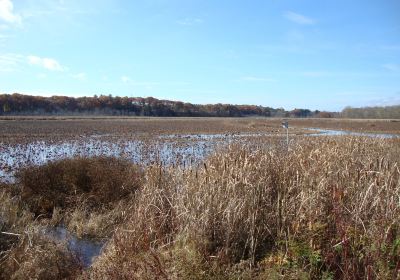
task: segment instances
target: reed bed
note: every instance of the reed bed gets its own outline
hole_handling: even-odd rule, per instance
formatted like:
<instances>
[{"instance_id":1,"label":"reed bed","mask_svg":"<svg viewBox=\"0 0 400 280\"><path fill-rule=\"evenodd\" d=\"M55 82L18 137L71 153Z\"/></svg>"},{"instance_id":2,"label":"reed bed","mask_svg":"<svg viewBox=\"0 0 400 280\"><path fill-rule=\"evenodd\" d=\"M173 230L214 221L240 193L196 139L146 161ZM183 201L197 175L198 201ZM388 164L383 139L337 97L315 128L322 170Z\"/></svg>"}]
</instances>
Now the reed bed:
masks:
<instances>
[{"instance_id":1,"label":"reed bed","mask_svg":"<svg viewBox=\"0 0 400 280\"><path fill-rule=\"evenodd\" d=\"M400 139L376 139L357 137L300 137L287 149L276 139L269 138L230 144L214 153L199 165L193 166L151 164L140 168L140 178L131 195L119 196L111 203L107 211L99 211L85 203L81 193L67 192L69 204L52 205L53 209L47 218L56 221L57 215L76 226L92 223L92 235L109 237L105 247L88 270L80 270L66 253L62 259L76 269L72 277L83 279L397 279L400 275ZM20 194L26 184L21 180L20 185L4 192L4 198L20 197L21 204L18 209L23 209L38 222L40 213L32 210L38 202ZM10 246L0 267L9 269L8 262L23 238L19 238ZM103 177L121 180L111 188L119 189L124 183L119 172L109 172ZM106 235L95 225L114 220L113 230ZM39 178L48 178L53 172L42 172L49 167L43 166L34 172ZM44 198L48 193L57 194L46 182L40 194ZM59 172L68 178L71 168ZM20 223L21 230L29 226L30 222ZM2 211L4 217L10 216L5 206ZM7 228L19 222L11 219ZM64 189L70 190L73 185L65 185ZM112 184L104 178L105 185ZM53 278L61 278L61 272Z\"/></svg>"},{"instance_id":2,"label":"reed bed","mask_svg":"<svg viewBox=\"0 0 400 280\"><path fill-rule=\"evenodd\" d=\"M130 215L127 221L119 226L103 254L97 258L89 274L93 278L105 279L109 278L166 279L253 278L273 275L296 279L302 277L317 279L390 279L398 277L400 249L399 238L400 213L399 144L398 140L378 140L357 138L302 139L286 153L277 148L253 149L251 143L247 146L231 146L207 159L202 167L195 169L165 168L161 166L152 166L146 171L145 182L136 201L129 208Z\"/></svg>"}]
</instances>

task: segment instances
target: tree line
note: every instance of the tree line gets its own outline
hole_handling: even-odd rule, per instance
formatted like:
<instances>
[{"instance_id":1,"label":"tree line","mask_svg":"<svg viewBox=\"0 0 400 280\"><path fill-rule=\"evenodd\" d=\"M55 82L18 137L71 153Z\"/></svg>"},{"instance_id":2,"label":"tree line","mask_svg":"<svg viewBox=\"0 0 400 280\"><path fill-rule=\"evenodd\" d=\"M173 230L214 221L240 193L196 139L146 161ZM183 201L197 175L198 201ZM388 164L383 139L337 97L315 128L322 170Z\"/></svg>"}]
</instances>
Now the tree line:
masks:
<instances>
[{"instance_id":1,"label":"tree line","mask_svg":"<svg viewBox=\"0 0 400 280\"><path fill-rule=\"evenodd\" d=\"M346 107L346 108L342 110L341 115L342 117L347 118L353 118L376 119L400 119L400 105L394 105L394 106L372 107L354 108L350 107Z\"/></svg>"},{"instance_id":2,"label":"tree line","mask_svg":"<svg viewBox=\"0 0 400 280\"><path fill-rule=\"evenodd\" d=\"M146 98L136 97L123 97L107 95L103 95L90 97L80 97L54 96L48 97L25 95L16 93L12 94L0 94L0 115L95 115L138 116L165 116L178 117L182 116L189 117L239 117L254 116L277 117L297 117L301 118L310 117L319 117L328 118L337 116L337 113L331 112L312 111L307 109L295 109L288 112L282 108L275 108L252 105L210 104L205 105L186 103L178 101L161 100L151 97Z\"/></svg>"}]
</instances>

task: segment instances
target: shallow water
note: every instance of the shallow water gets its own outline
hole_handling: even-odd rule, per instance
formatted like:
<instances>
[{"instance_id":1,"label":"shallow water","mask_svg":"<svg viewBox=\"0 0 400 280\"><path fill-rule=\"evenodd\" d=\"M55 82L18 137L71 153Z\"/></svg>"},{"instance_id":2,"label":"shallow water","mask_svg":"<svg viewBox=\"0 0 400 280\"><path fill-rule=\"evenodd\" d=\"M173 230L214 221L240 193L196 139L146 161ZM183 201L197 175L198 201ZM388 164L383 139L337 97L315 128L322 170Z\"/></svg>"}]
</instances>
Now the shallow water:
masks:
<instances>
[{"instance_id":1,"label":"shallow water","mask_svg":"<svg viewBox=\"0 0 400 280\"><path fill-rule=\"evenodd\" d=\"M6 145L0 144L0 180L8 182L12 182L15 171L22 167L30 165L41 165L51 161L68 158L77 157L109 156L122 157L127 159L135 163L146 164L153 162L160 162L165 165L178 164L187 165L200 160L212 151L218 141L211 141L201 140L180 142L172 141L155 141L148 143L138 140L122 140L112 141L88 138L83 140L77 140L60 143L49 143L44 141L34 142L28 144Z\"/></svg>"},{"instance_id":2,"label":"shallow water","mask_svg":"<svg viewBox=\"0 0 400 280\"><path fill-rule=\"evenodd\" d=\"M394 138L399 138L400 136L400 135L391 134L383 133L371 133L357 132L338 130L319 129L317 128L307 128L307 130L318 132L316 133L308 134L308 136L360 136L376 138L383 138L387 139Z\"/></svg>"},{"instance_id":3,"label":"shallow water","mask_svg":"<svg viewBox=\"0 0 400 280\"><path fill-rule=\"evenodd\" d=\"M44 230L43 234L57 242L66 242L68 249L74 254L78 256L82 263L85 268L89 267L93 263L93 258L99 255L105 243L104 241L100 241L82 238L77 237L66 229L64 227L58 226L59 227L49 228Z\"/></svg>"}]
</instances>

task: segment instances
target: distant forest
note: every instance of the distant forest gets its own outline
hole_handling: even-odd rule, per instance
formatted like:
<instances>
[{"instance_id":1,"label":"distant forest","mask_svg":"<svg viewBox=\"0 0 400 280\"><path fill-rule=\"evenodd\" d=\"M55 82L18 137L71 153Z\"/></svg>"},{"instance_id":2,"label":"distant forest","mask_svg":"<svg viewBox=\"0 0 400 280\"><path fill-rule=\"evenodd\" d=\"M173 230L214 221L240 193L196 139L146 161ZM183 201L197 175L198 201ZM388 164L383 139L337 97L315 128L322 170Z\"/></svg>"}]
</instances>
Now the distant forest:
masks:
<instances>
[{"instance_id":1,"label":"distant forest","mask_svg":"<svg viewBox=\"0 0 400 280\"><path fill-rule=\"evenodd\" d=\"M186 103L178 101L162 100L151 97L146 98L136 97L123 97L107 95L103 95L90 97L76 97L56 96L48 97L25 95L16 93L12 94L0 94L0 115L103 115L126 116L153 116L176 117L243 117L250 116L308 118L306 117L325 118L341 117L346 118L391 118L400 119L400 105L383 107L372 107L356 108L346 107L342 112L312 111L308 109L295 109L288 112L282 108L275 108L251 105L213 104L209 104L205 105Z\"/></svg>"},{"instance_id":2,"label":"distant forest","mask_svg":"<svg viewBox=\"0 0 400 280\"><path fill-rule=\"evenodd\" d=\"M400 105L395 105L397 106L376 107L372 107L356 108L346 107L346 108L342 110L341 115L342 117L347 118L354 118L377 119L400 119Z\"/></svg>"},{"instance_id":3,"label":"distant forest","mask_svg":"<svg viewBox=\"0 0 400 280\"><path fill-rule=\"evenodd\" d=\"M47 97L24 95L15 93L13 94L4 94L0 95L0 115L104 115L127 116L135 116L194 117L239 117L254 116L277 117L333 117L337 114L333 112L327 112L313 111L306 109L295 109L288 112L282 108L275 109L268 107L249 105L213 104L202 105L196 104L186 103L178 101L160 100L152 97L145 98L137 97L123 97L107 95L103 95L90 97L80 97L76 98L63 96L57 96Z\"/></svg>"}]
</instances>

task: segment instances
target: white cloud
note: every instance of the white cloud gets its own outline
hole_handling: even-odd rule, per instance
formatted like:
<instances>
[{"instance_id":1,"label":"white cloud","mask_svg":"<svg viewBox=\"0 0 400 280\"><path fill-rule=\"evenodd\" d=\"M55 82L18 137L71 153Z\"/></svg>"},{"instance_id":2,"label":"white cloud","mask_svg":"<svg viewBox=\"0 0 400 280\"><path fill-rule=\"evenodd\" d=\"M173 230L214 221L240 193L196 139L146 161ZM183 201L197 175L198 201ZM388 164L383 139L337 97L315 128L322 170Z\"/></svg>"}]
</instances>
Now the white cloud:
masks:
<instances>
[{"instance_id":1,"label":"white cloud","mask_svg":"<svg viewBox=\"0 0 400 280\"><path fill-rule=\"evenodd\" d=\"M270 78L264 77L249 76L245 76L240 78L241 81L258 82L274 82L275 80Z\"/></svg>"},{"instance_id":2,"label":"white cloud","mask_svg":"<svg viewBox=\"0 0 400 280\"><path fill-rule=\"evenodd\" d=\"M54 59L50 58L43 58L36 56L32 56L32 55L27 57L29 64L39 66L51 71L64 71L65 69L66 68L62 67L58 61Z\"/></svg>"},{"instance_id":3,"label":"white cloud","mask_svg":"<svg viewBox=\"0 0 400 280\"><path fill-rule=\"evenodd\" d=\"M77 74L72 75L72 77L78 80L82 81L86 80L87 76L86 73L82 72Z\"/></svg>"},{"instance_id":4,"label":"white cloud","mask_svg":"<svg viewBox=\"0 0 400 280\"><path fill-rule=\"evenodd\" d=\"M388 63L383 65L382 66L382 67L388 70L393 71L395 72L400 71L400 65L392 63Z\"/></svg>"},{"instance_id":5,"label":"white cloud","mask_svg":"<svg viewBox=\"0 0 400 280\"><path fill-rule=\"evenodd\" d=\"M290 11L288 11L284 13L284 17L289 20L295 23L303 25L310 25L315 24L315 20L306 16Z\"/></svg>"},{"instance_id":6,"label":"white cloud","mask_svg":"<svg viewBox=\"0 0 400 280\"><path fill-rule=\"evenodd\" d=\"M181 20L176 21L176 23L181 25L190 26L200 24L204 22L204 20L200 18L185 18L183 19L179 19Z\"/></svg>"},{"instance_id":7,"label":"white cloud","mask_svg":"<svg viewBox=\"0 0 400 280\"><path fill-rule=\"evenodd\" d=\"M0 19L8 23L15 24L21 24L21 16L17 14L14 13L13 8L14 10L13 3L10 1L12 0L0 0Z\"/></svg>"}]
</instances>

